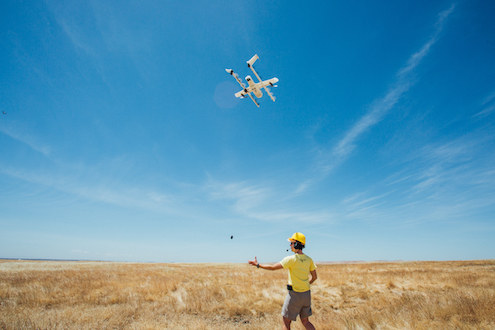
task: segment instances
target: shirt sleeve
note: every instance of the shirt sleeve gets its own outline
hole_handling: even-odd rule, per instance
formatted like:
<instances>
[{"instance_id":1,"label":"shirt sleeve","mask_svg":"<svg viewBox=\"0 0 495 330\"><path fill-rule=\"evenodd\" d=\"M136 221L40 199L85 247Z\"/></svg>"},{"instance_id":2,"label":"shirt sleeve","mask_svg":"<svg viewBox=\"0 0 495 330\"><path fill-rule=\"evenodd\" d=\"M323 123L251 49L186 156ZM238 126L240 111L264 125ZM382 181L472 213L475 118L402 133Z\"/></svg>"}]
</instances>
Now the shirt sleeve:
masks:
<instances>
[{"instance_id":1,"label":"shirt sleeve","mask_svg":"<svg viewBox=\"0 0 495 330\"><path fill-rule=\"evenodd\" d=\"M310 271L314 271L316 269L316 265L314 263L312 259L311 260L310 267Z\"/></svg>"},{"instance_id":2,"label":"shirt sleeve","mask_svg":"<svg viewBox=\"0 0 495 330\"><path fill-rule=\"evenodd\" d=\"M292 257L293 256L287 256L281 261L280 262L284 269L286 269L293 265L294 261Z\"/></svg>"}]
</instances>

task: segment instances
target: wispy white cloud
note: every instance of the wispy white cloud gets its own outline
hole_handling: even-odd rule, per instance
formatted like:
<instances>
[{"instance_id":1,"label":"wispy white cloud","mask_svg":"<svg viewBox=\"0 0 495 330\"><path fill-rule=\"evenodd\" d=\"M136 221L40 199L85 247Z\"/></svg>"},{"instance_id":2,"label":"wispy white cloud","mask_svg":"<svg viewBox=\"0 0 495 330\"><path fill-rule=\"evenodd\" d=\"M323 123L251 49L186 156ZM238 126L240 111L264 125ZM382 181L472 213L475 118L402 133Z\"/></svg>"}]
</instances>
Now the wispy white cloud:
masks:
<instances>
[{"instance_id":1,"label":"wispy white cloud","mask_svg":"<svg viewBox=\"0 0 495 330\"><path fill-rule=\"evenodd\" d=\"M495 99L495 92L493 92L482 101L482 106L484 106L491 102Z\"/></svg>"},{"instance_id":2,"label":"wispy white cloud","mask_svg":"<svg viewBox=\"0 0 495 330\"><path fill-rule=\"evenodd\" d=\"M412 55L409 59L406 66L399 71L398 76L400 78L406 78L420 63L423 58L427 56L431 48L437 41L438 37L442 31L445 25L445 21L448 17L454 10L456 5L454 3L450 8L442 12L438 15L438 19L435 25L435 31L431 38L422 46L420 50Z\"/></svg>"},{"instance_id":3,"label":"wispy white cloud","mask_svg":"<svg viewBox=\"0 0 495 330\"><path fill-rule=\"evenodd\" d=\"M336 206L339 210L339 219L356 220L376 220L383 211L379 208L383 205L387 205L387 200L385 197L389 196L394 191L390 189L390 191L386 193L378 195L372 195L372 192L366 191L357 193L345 198L340 202L340 206Z\"/></svg>"},{"instance_id":4,"label":"wispy white cloud","mask_svg":"<svg viewBox=\"0 0 495 330\"><path fill-rule=\"evenodd\" d=\"M326 210L310 211L312 212L296 210L290 199L296 197L285 191L281 191L274 187L255 185L250 185L246 182L226 183L215 181L210 178L209 182L205 185L205 189L209 194L212 200L217 200L226 201L230 209L239 216L262 221L285 222L292 222L303 221L307 223L328 222L335 220L335 215Z\"/></svg>"},{"instance_id":5,"label":"wispy white cloud","mask_svg":"<svg viewBox=\"0 0 495 330\"><path fill-rule=\"evenodd\" d=\"M26 48L29 48L29 44L25 44L17 33L8 30L7 35L5 42L7 43L9 42L11 43L10 47L15 55L16 61L23 65L43 80L43 84L45 84L51 87L54 87L54 84L50 76L49 70L47 70L46 66L37 56L30 53Z\"/></svg>"},{"instance_id":6,"label":"wispy white cloud","mask_svg":"<svg viewBox=\"0 0 495 330\"><path fill-rule=\"evenodd\" d=\"M245 182L238 182L222 184L222 183L210 179L204 188L209 192L210 197L214 200L228 200L232 201L234 209L238 212L246 213L249 210L254 209L266 203L272 196L271 190L267 187L249 185Z\"/></svg>"},{"instance_id":7,"label":"wispy white cloud","mask_svg":"<svg viewBox=\"0 0 495 330\"><path fill-rule=\"evenodd\" d=\"M381 98L375 100L371 105L367 113L362 117L349 129L345 133L343 137L337 142L333 148L329 151L324 148L320 148L316 150L316 169L311 177L301 182L296 189L294 193L299 194L304 192L316 183L323 179L337 167L341 165L352 153L356 149L358 140L367 132L380 122L399 101L404 95L415 83L414 69L418 67L421 62L428 54L433 46L437 41L440 34L444 27L446 19L455 10L455 3L447 10L440 13L435 24L435 31L428 41L422 46L420 50L410 56L405 66L398 71L396 75L396 80L387 93Z\"/></svg>"},{"instance_id":8,"label":"wispy white cloud","mask_svg":"<svg viewBox=\"0 0 495 330\"><path fill-rule=\"evenodd\" d=\"M492 212L495 204L495 171L493 167L495 156L490 151L495 139L495 135L482 129L451 139L445 138L441 141L431 142L412 149L404 156L389 165L397 170L384 179L375 181L363 191L355 193L343 199L335 208L339 210L338 214L340 219L358 220L378 224L388 224L396 226L409 225L434 221L455 221L464 222L465 220L486 219L486 214Z\"/></svg>"},{"instance_id":9,"label":"wispy white cloud","mask_svg":"<svg viewBox=\"0 0 495 330\"><path fill-rule=\"evenodd\" d=\"M13 139L26 145L33 150L47 157L51 154L52 148L45 144L33 135L27 133L23 130L17 128L11 124L10 126L3 124L2 126L0 123L0 132L8 136Z\"/></svg>"},{"instance_id":10,"label":"wispy white cloud","mask_svg":"<svg viewBox=\"0 0 495 330\"><path fill-rule=\"evenodd\" d=\"M368 112L353 125L336 144L329 152L323 148L316 150L317 165L315 173L309 178L300 183L295 191L296 194L303 193L314 184L322 180L332 171L346 160L357 147L357 141L374 126L381 122L386 115L399 101L404 95L415 83L414 69L418 67L421 62L428 54L432 46L436 43L448 17L455 10L455 3L450 8L440 13L435 24L435 31L428 41L422 46L420 50L410 56L405 66L398 71L396 75L396 81L385 95L381 98L377 99L372 103Z\"/></svg>"},{"instance_id":11,"label":"wispy white cloud","mask_svg":"<svg viewBox=\"0 0 495 330\"><path fill-rule=\"evenodd\" d=\"M89 2L82 3L67 3L62 6L58 3L52 5L52 9L55 15L56 20L72 44L77 50L81 50L88 55L94 57L98 56L107 51L116 49L119 44L123 44L127 38L124 37L126 30L122 24L118 24L111 10L103 3ZM80 16L84 16L84 24L81 23Z\"/></svg>"},{"instance_id":12,"label":"wispy white cloud","mask_svg":"<svg viewBox=\"0 0 495 330\"><path fill-rule=\"evenodd\" d=\"M491 114L495 111L495 92L493 92L482 101L481 106L483 109L479 112L474 115L473 118L480 118L485 117Z\"/></svg>"},{"instance_id":13,"label":"wispy white cloud","mask_svg":"<svg viewBox=\"0 0 495 330\"><path fill-rule=\"evenodd\" d=\"M492 165L495 157L485 150L485 143L493 140L493 136L479 136L474 134L441 143L432 143L421 148L408 157L404 164L405 168L387 178L384 182L384 187L396 188L401 193L390 200L398 205L389 209L390 213L397 212L404 218L414 218L418 221L445 219L449 217L456 218L470 216L495 205L495 172ZM409 210L409 214L403 210Z\"/></svg>"},{"instance_id":14,"label":"wispy white cloud","mask_svg":"<svg viewBox=\"0 0 495 330\"><path fill-rule=\"evenodd\" d=\"M91 168L85 167L79 164L75 166L68 164L57 164L50 168L26 168L18 167L14 168L0 163L0 173L33 184L51 188L64 194L58 196L60 204L69 199L72 203L76 199L81 199L126 207L137 208L159 212L178 216L183 214L183 210L186 206L180 204L178 195L168 194L158 190L144 186L142 187L133 185L114 178L109 173L106 165L98 168ZM189 213L192 217L194 212Z\"/></svg>"},{"instance_id":15,"label":"wispy white cloud","mask_svg":"<svg viewBox=\"0 0 495 330\"><path fill-rule=\"evenodd\" d=\"M307 223L330 222L336 217L326 210L306 211L285 200L292 197L276 188L265 184L250 184L246 182L237 182L221 183L210 178L203 186L175 183L174 192L166 192L167 187L151 188L145 184L139 185L121 180L121 176L130 169L121 169L120 164L128 164L127 159L118 159L89 167L82 164L70 164L59 161L47 167L39 168L18 167L14 168L0 163L0 173L36 185L50 188L61 193L53 195L50 202L55 204L76 203L83 203L90 201L130 208L136 208L160 214L191 220L219 219L218 215L263 221L288 223L302 221ZM119 172L119 178L113 177L112 172Z\"/></svg>"},{"instance_id":16,"label":"wispy white cloud","mask_svg":"<svg viewBox=\"0 0 495 330\"><path fill-rule=\"evenodd\" d=\"M345 218L350 219L371 220L375 220L378 216L378 215L383 213L378 210L378 208L382 205L386 204L386 202L382 202L380 203L372 204L364 207L356 208L351 209L351 211L345 213Z\"/></svg>"},{"instance_id":17,"label":"wispy white cloud","mask_svg":"<svg viewBox=\"0 0 495 330\"><path fill-rule=\"evenodd\" d=\"M173 192L167 191L167 187L153 185L154 189L145 183L139 184L123 181L121 176L132 175L132 160L122 157L100 161L100 163L89 166L82 163L71 163L50 157L50 147L41 145L35 137L3 129L5 133L47 157L47 163L42 167L18 166L14 167L4 162L0 164L0 173L32 184L51 188L62 193L56 197L60 201L52 200L53 203L75 202L77 199L140 209L192 219L203 218L215 218L215 213L225 211L230 216L275 222L305 221L311 223L330 221L335 217L326 210L309 211L295 207L291 200L294 196L276 185L271 187L268 183L254 184L245 181L219 182L209 178L204 185L198 185L182 183L173 183ZM119 173L117 177L111 173ZM215 211L213 205L217 205Z\"/></svg>"},{"instance_id":18,"label":"wispy white cloud","mask_svg":"<svg viewBox=\"0 0 495 330\"><path fill-rule=\"evenodd\" d=\"M372 127L382 120L383 116L395 105L403 94L409 89L410 83L407 81L403 81L398 84L381 99L375 101L371 108L371 111L364 116L345 134L344 138L339 141L332 151L332 158L337 160L339 162L343 161L356 147L355 143L358 138Z\"/></svg>"},{"instance_id":19,"label":"wispy white cloud","mask_svg":"<svg viewBox=\"0 0 495 330\"><path fill-rule=\"evenodd\" d=\"M67 19L63 17L59 17L58 22L69 39L76 48L82 50L87 54L95 57L97 53L94 48L91 44L85 37L83 33L77 27L70 23Z\"/></svg>"},{"instance_id":20,"label":"wispy white cloud","mask_svg":"<svg viewBox=\"0 0 495 330\"><path fill-rule=\"evenodd\" d=\"M482 117L487 116L491 114L495 111L495 105L492 105L487 107L475 115L475 117Z\"/></svg>"},{"instance_id":21,"label":"wispy white cloud","mask_svg":"<svg viewBox=\"0 0 495 330\"><path fill-rule=\"evenodd\" d=\"M459 183L471 184L473 175L485 167L486 160L479 156L483 153L483 144L493 137L463 136L454 140L441 143L432 143L421 148L409 157L409 162L414 163L414 170L406 175L411 182L416 182L412 190L422 190L434 186L438 187L442 183Z\"/></svg>"},{"instance_id":22,"label":"wispy white cloud","mask_svg":"<svg viewBox=\"0 0 495 330\"><path fill-rule=\"evenodd\" d=\"M411 55L405 67L401 68L397 74L397 80L393 87L389 90L385 96L373 102L370 111L360 119L345 135L337 144L332 151L332 158L342 161L355 149L357 140L373 126L380 122L385 115L395 106L400 99L410 88L414 83L414 78L412 74L414 70L428 54L431 48L437 41L439 34L443 29L446 18L453 12L455 5L452 5L449 9L439 14L439 17L435 25L436 29L432 37L423 45L419 51Z\"/></svg>"},{"instance_id":23,"label":"wispy white cloud","mask_svg":"<svg viewBox=\"0 0 495 330\"><path fill-rule=\"evenodd\" d=\"M359 207L365 204L370 204L370 203L383 198L389 195L391 193L389 192L387 193L376 196L366 198L362 199L359 199L360 196L364 196L366 194L364 193L359 193L347 198L343 199L343 204L347 204L352 206L353 207Z\"/></svg>"},{"instance_id":24,"label":"wispy white cloud","mask_svg":"<svg viewBox=\"0 0 495 330\"><path fill-rule=\"evenodd\" d=\"M111 78L109 74L110 63L114 64L116 58L125 58L134 64L133 69L137 69L143 79L148 79L149 70L142 60L152 52L153 37L152 30L148 29L146 24L136 25L131 29L127 28L129 17L105 2L89 1L87 2L67 2L61 5L58 1L50 4L57 22L77 53L86 55L110 90L113 91Z\"/></svg>"},{"instance_id":25,"label":"wispy white cloud","mask_svg":"<svg viewBox=\"0 0 495 330\"><path fill-rule=\"evenodd\" d=\"M150 50L150 45L153 41L150 34L146 29L144 24L140 26L134 26L133 30L129 29L126 24L127 17L122 16L118 16L118 11L106 4L98 1L92 1L91 4L92 12L94 16L97 29L101 36L103 43L108 51L118 52L123 51L133 56Z\"/></svg>"},{"instance_id":26,"label":"wispy white cloud","mask_svg":"<svg viewBox=\"0 0 495 330\"><path fill-rule=\"evenodd\" d=\"M324 222L329 223L335 222L337 218L335 214L324 210L320 211L310 212L300 212L296 211L290 212L286 206L284 209L275 209L271 211L257 212L251 212L247 214L250 218L257 219L262 221L281 222L288 224L293 223L299 223L312 224Z\"/></svg>"}]
</instances>

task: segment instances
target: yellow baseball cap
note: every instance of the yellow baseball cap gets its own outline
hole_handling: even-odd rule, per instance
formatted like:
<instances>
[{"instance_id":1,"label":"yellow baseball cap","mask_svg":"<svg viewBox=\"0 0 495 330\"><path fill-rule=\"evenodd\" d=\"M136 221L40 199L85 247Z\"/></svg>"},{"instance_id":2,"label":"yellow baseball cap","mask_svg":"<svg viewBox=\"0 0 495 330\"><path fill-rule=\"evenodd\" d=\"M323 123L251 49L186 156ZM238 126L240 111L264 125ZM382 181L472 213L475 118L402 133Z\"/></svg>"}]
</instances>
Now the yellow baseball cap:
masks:
<instances>
[{"instance_id":1,"label":"yellow baseball cap","mask_svg":"<svg viewBox=\"0 0 495 330\"><path fill-rule=\"evenodd\" d=\"M305 236L301 233L297 232L293 234L292 237L289 238L288 241L298 241L304 245L305 245Z\"/></svg>"}]
</instances>

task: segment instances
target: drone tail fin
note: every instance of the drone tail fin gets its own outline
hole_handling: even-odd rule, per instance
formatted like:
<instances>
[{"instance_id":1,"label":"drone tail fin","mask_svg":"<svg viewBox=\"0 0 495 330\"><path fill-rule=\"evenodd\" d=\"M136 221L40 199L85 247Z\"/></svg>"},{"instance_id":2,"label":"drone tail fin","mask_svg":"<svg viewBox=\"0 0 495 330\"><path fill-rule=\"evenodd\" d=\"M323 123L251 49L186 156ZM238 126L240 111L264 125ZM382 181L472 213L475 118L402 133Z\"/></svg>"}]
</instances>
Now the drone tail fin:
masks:
<instances>
[{"instance_id":1,"label":"drone tail fin","mask_svg":"<svg viewBox=\"0 0 495 330\"><path fill-rule=\"evenodd\" d=\"M259 58L257 54L255 54L251 59L247 61L248 67L251 67L255 62L255 61L259 59Z\"/></svg>"}]
</instances>

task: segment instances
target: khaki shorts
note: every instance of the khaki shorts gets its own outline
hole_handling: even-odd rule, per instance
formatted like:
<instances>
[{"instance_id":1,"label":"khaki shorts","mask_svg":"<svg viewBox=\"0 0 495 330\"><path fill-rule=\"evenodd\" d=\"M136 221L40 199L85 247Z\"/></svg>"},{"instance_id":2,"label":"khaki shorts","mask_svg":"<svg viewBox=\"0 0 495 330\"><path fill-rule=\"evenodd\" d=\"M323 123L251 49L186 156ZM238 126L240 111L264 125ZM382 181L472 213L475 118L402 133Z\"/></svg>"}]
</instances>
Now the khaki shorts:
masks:
<instances>
[{"instance_id":1,"label":"khaki shorts","mask_svg":"<svg viewBox=\"0 0 495 330\"><path fill-rule=\"evenodd\" d=\"M310 291L302 292L296 292L291 290L288 293L283 306L281 315L295 322L298 314L301 319L307 318L312 315L311 304L311 296Z\"/></svg>"}]
</instances>

